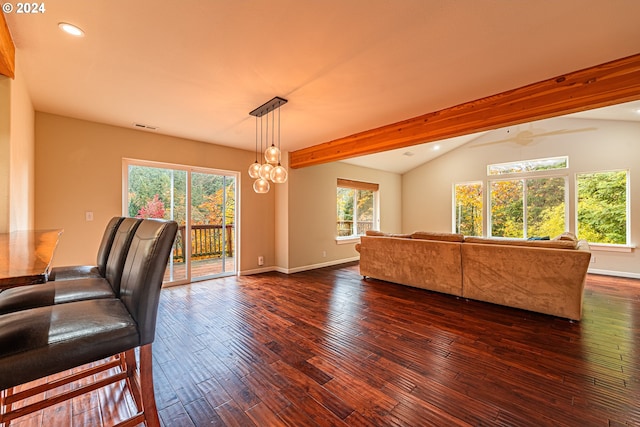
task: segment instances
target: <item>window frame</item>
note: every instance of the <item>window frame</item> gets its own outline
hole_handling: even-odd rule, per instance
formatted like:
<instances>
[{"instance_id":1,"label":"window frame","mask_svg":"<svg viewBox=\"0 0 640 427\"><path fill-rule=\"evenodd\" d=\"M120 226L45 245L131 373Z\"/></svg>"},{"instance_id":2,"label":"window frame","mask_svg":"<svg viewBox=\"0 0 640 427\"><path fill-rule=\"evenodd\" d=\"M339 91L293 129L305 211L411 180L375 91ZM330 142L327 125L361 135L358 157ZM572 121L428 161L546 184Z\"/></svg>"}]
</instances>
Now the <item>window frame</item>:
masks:
<instances>
[{"instance_id":1,"label":"window frame","mask_svg":"<svg viewBox=\"0 0 640 427\"><path fill-rule=\"evenodd\" d=\"M453 193L452 200L452 233L459 233L457 227L457 212L458 208L457 203L457 194L456 190L458 186L480 185L481 191L481 201L480 212L482 217L481 224L482 229L480 235L474 237L481 237L485 235L486 224L485 205L486 184L484 180L473 180L475 181L470 181L454 183L452 189Z\"/></svg>"},{"instance_id":2,"label":"window frame","mask_svg":"<svg viewBox=\"0 0 640 427\"><path fill-rule=\"evenodd\" d=\"M339 188L344 188L356 190L354 193L354 209L353 230L357 231L357 190L361 190L372 191L373 195L373 214L371 230L379 230L379 226L380 222L379 217L379 184L340 178L338 178L337 181L335 196L336 196L336 204L334 212L337 214L338 210L337 201L337 193ZM356 234L352 234L348 236L337 236L337 227L334 226L335 239L337 244L344 244L358 241L362 235Z\"/></svg>"},{"instance_id":3,"label":"window frame","mask_svg":"<svg viewBox=\"0 0 640 427\"><path fill-rule=\"evenodd\" d=\"M452 207L451 226L452 232L456 232L456 186L479 183L483 186L482 210L483 216L483 236L491 237L499 239L504 237L498 236L492 236L491 193L491 187L493 182L505 180L523 180L523 196L526 191L526 180L534 178L555 178L562 177L565 181L565 231L573 230L574 234L578 235L578 176L583 175L624 171L626 175L626 224L626 231L625 244L611 243L599 243L589 242L590 248L595 251L624 252L631 252L637 247L632 241L632 211L631 172L630 168L617 168L574 172L569 170L569 156L555 156L548 159L555 159L566 158L566 168L548 169L539 171L519 172L491 175L489 172L492 165L488 164L486 168L487 175L485 179L454 182L452 188ZM522 162L533 162L539 160L545 161L546 157L538 159L499 163L494 165L507 165ZM526 195L523 201L525 205L523 213L526 227ZM523 231L528 231L525 227Z\"/></svg>"},{"instance_id":4,"label":"window frame","mask_svg":"<svg viewBox=\"0 0 640 427\"><path fill-rule=\"evenodd\" d=\"M626 172L625 205L625 210L626 218L625 225L626 231L624 244L614 243L606 243L588 242L590 247L597 250L608 251L619 251L626 252L636 247L631 241L631 184L630 168L617 168L613 169L586 171L582 171L574 173L574 222L575 226L574 233L580 238L578 234L579 225L578 220L578 201L579 203L578 178L581 175L586 175L603 173L622 172Z\"/></svg>"},{"instance_id":5,"label":"window frame","mask_svg":"<svg viewBox=\"0 0 640 427\"><path fill-rule=\"evenodd\" d=\"M569 168L569 157L565 155L563 156L548 157L528 160L523 160L508 162L489 164L487 166L487 177L494 177L508 175L524 175L534 173L548 173L552 171L558 172L561 171L567 171ZM564 166L560 167L536 170L527 170L508 172L501 173L501 172L492 173L492 167L496 168L501 166L505 166L523 164L550 161L556 161L558 160L564 160L565 164Z\"/></svg>"},{"instance_id":6,"label":"window frame","mask_svg":"<svg viewBox=\"0 0 640 427\"><path fill-rule=\"evenodd\" d=\"M522 181L523 209L523 237L519 239L526 239L529 237L528 232L528 220L527 216L528 212L527 196L528 196L527 180L546 178L564 178L564 231L568 231L570 227L569 221L570 217L570 190L569 175L566 170L560 169L563 173L554 173L550 174L548 170L523 173L515 173L507 175L496 175L502 179L488 179L487 183L486 200L486 209L487 213L486 228L486 236L494 238L511 238L513 237L493 236L492 231L492 214L491 205L492 183L502 181Z\"/></svg>"}]
</instances>

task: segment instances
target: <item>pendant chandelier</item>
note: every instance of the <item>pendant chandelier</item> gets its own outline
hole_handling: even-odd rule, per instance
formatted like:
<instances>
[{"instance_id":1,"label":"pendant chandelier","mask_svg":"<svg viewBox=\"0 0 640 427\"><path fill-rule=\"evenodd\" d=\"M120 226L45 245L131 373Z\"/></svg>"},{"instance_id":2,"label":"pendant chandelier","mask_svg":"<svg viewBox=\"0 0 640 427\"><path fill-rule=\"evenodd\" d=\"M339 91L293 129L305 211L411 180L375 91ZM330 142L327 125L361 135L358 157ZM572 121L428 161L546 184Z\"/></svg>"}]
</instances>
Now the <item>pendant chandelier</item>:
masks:
<instances>
[{"instance_id":1,"label":"pendant chandelier","mask_svg":"<svg viewBox=\"0 0 640 427\"><path fill-rule=\"evenodd\" d=\"M270 188L270 181L274 183L284 183L287 179L287 170L281 164L280 137L280 112L279 107L288 102L287 100L277 96L249 113L256 118L255 162L250 166L248 172L250 177L256 180L253 185L254 192L263 194L268 192ZM276 135L275 110L278 110L277 125L277 147L275 143ZM271 144L269 147L269 134L271 134ZM260 149L258 152L258 140L260 144ZM258 160L258 153L260 153L260 163ZM265 149L263 154L263 145Z\"/></svg>"}]
</instances>

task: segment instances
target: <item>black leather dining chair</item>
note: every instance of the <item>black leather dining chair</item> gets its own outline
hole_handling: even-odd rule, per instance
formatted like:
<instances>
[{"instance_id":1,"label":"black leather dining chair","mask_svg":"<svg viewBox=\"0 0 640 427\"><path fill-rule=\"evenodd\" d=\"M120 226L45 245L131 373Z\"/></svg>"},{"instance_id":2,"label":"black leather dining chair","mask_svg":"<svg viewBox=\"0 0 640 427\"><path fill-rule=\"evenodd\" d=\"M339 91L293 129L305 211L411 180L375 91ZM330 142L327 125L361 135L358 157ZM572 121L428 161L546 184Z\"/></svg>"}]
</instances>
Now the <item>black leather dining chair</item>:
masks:
<instances>
[{"instance_id":1,"label":"black leather dining chair","mask_svg":"<svg viewBox=\"0 0 640 427\"><path fill-rule=\"evenodd\" d=\"M114 239L119 226L125 217L113 217L107 224L97 254L97 262L96 266L88 265L61 266L52 268L48 276L48 281L59 280L65 280L83 278L100 277L104 277L106 272L106 264L108 260Z\"/></svg>"},{"instance_id":2,"label":"black leather dining chair","mask_svg":"<svg viewBox=\"0 0 640 427\"><path fill-rule=\"evenodd\" d=\"M68 274L64 280L57 280L41 284L16 287L8 289L0 294L0 315L26 309L89 299L118 297L122 274L128 251L135 232L142 220L137 218L119 218L118 226L113 236L107 263L100 269L104 270L104 277L88 274L86 278L70 279ZM76 269L77 274L85 269Z\"/></svg>"},{"instance_id":3,"label":"black leather dining chair","mask_svg":"<svg viewBox=\"0 0 640 427\"><path fill-rule=\"evenodd\" d=\"M123 270L119 297L87 300L17 311L0 316L0 425L16 418L120 381L124 381L136 404L137 412L132 418L119 424L131 426L144 422L148 426L159 426L153 387L152 358L152 344L154 340L158 305L163 276L177 231L177 223L173 221L142 220L133 237ZM62 392L49 398L33 402L41 393L55 389ZM66 376L48 382L45 377L71 370ZM26 383L39 379L45 383L33 386ZM139 348L139 364L134 355ZM24 406L14 405L18 402L23 402Z\"/></svg>"}]
</instances>

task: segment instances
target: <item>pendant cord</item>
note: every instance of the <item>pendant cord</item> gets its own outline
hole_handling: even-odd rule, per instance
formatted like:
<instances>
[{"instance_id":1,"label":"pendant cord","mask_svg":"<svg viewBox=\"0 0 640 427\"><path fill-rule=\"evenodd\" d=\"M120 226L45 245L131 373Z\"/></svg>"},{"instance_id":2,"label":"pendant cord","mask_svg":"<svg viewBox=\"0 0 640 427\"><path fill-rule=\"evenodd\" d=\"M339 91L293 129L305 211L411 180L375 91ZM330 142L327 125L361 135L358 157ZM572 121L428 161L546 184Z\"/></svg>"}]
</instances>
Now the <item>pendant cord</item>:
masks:
<instances>
[{"instance_id":1,"label":"pendant cord","mask_svg":"<svg viewBox=\"0 0 640 427\"><path fill-rule=\"evenodd\" d=\"M264 144L265 151L268 147L268 142L269 128L268 113L267 111L266 124L265 141L265 146ZM261 149L261 155L263 159L267 164L268 162L264 155L264 151L262 151L262 146Z\"/></svg>"}]
</instances>

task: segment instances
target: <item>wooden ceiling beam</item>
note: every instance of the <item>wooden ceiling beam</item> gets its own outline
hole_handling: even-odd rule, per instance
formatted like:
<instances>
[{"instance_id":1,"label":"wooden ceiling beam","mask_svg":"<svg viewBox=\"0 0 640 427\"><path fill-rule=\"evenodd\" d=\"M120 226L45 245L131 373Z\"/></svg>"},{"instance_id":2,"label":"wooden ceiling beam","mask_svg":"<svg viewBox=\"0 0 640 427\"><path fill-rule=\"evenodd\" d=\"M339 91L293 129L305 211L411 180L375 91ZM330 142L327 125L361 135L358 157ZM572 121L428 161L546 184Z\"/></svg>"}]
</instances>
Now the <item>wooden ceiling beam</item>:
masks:
<instances>
[{"instance_id":1,"label":"wooden ceiling beam","mask_svg":"<svg viewBox=\"0 0 640 427\"><path fill-rule=\"evenodd\" d=\"M3 13L0 11L0 74L13 78L15 77L15 47Z\"/></svg>"},{"instance_id":2,"label":"wooden ceiling beam","mask_svg":"<svg viewBox=\"0 0 640 427\"><path fill-rule=\"evenodd\" d=\"M448 108L295 151L290 153L289 164L291 168L299 168L436 141L444 139L548 118L640 99L640 54L631 56L571 73Z\"/></svg>"}]
</instances>

